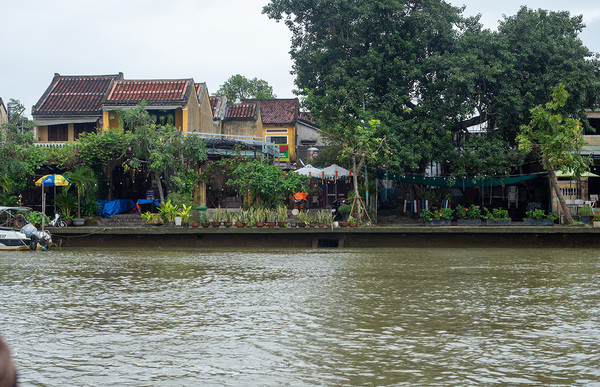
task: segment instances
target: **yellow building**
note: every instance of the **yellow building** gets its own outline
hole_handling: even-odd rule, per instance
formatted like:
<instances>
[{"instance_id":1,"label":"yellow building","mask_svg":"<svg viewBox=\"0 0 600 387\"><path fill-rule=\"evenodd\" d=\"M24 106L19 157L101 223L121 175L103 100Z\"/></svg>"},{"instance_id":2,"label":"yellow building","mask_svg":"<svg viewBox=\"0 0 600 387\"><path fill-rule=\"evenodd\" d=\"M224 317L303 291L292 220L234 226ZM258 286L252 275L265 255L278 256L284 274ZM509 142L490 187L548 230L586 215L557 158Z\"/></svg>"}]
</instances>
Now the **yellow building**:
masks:
<instances>
[{"instance_id":1,"label":"yellow building","mask_svg":"<svg viewBox=\"0 0 600 387\"><path fill-rule=\"evenodd\" d=\"M123 125L116 111L120 108L128 108L133 107L145 100L148 113L156 117L158 124L172 124L179 130L185 132L199 132L201 127L201 113L195 86L193 79L183 79L179 80L121 80L113 82L102 105L103 115L103 130L119 128ZM212 118L209 123L212 125Z\"/></svg>"}]
</instances>

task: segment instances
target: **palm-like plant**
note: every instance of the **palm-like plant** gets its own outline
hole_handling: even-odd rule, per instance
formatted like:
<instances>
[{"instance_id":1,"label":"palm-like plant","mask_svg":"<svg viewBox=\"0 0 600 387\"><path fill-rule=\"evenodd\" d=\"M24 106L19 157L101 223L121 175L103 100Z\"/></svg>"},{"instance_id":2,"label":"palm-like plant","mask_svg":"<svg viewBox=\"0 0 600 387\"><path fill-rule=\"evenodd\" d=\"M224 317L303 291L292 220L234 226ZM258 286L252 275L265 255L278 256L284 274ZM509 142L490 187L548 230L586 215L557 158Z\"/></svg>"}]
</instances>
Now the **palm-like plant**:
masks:
<instances>
[{"instance_id":1,"label":"palm-like plant","mask_svg":"<svg viewBox=\"0 0 600 387\"><path fill-rule=\"evenodd\" d=\"M81 219L81 196L85 196L97 183L97 179L94 172L91 168L86 166L81 165L76 167L74 171L65 172L65 176L69 179L71 183L77 190L77 217Z\"/></svg>"}]
</instances>

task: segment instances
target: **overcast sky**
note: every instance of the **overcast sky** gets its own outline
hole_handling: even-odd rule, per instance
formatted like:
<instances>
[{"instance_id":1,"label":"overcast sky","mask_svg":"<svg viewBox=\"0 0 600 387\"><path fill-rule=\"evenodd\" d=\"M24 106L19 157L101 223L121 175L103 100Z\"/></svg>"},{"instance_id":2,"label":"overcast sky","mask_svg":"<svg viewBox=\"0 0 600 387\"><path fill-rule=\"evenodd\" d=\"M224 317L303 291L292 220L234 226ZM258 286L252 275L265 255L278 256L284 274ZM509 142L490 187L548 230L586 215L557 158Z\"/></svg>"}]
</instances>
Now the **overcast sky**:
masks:
<instances>
[{"instance_id":1,"label":"overcast sky","mask_svg":"<svg viewBox=\"0 0 600 387\"><path fill-rule=\"evenodd\" d=\"M275 23L260 12L268 0L105 0L101 2L82 0L20 0L3 3L0 15L0 31L3 43L0 58L0 96L6 104L10 98L19 99L27 109L27 115L46 89L55 73L66 75L87 75L124 73L125 79L163 79L192 78L197 82L206 82L211 93L216 91L230 76L238 73L250 78L259 77L273 86L275 94L281 98L293 97L293 78L290 74L292 63L289 57L290 34L283 23ZM600 3L596 0L546 1L504 0L493 5L481 0L449 0L454 5L466 5L465 15L481 14L484 27L495 29L503 14L513 16L523 4L535 9L567 10L574 14L583 14L588 29L581 35L584 42L593 52L600 52Z\"/></svg>"}]
</instances>

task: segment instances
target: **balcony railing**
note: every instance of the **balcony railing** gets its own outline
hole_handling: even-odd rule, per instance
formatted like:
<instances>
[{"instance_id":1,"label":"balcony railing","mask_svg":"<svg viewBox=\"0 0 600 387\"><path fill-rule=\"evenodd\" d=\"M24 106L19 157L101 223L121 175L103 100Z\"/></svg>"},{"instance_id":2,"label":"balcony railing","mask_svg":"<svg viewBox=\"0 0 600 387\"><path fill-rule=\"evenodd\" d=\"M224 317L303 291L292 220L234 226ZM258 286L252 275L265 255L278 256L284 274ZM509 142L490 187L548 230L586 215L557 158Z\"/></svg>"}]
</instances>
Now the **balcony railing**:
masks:
<instances>
[{"instance_id":1,"label":"balcony railing","mask_svg":"<svg viewBox=\"0 0 600 387\"><path fill-rule=\"evenodd\" d=\"M64 145L68 143L66 141L64 142L34 142L35 147L36 146L43 147L63 147Z\"/></svg>"}]
</instances>

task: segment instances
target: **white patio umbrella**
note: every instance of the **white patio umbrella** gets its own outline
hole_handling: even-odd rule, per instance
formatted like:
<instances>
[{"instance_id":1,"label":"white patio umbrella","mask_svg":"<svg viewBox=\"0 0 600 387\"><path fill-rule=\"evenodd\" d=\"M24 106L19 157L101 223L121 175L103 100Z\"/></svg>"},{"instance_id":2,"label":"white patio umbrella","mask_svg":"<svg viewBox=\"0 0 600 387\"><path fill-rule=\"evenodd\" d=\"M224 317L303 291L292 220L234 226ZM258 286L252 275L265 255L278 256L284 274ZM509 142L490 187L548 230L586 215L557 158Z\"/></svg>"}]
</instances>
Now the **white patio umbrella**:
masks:
<instances>
[{"instance_id":1,"label":"white patio umbrella","mask_svg":"<svg viewBox=\"0 0 600 387\"><path fill-rule=\"evenodd\" d=\"M309 164L308 163L305 167L295 170L294 172L305 175L313 177L321 177L323 173L323 170L316 168Z\"/></svg>"},{"instance_id":2,"label":"white patio umbrella","mask_svg":"<svg viewBox=\"0 0 600 387\"><path fill-rule=\"evenodd\" d=\"M332 177L337 178L339 177L350 176L350 171L342 167L335 164L332 164L332 165L323 169L323 171L327 177Z\"/></svg>"}]
</instances>

